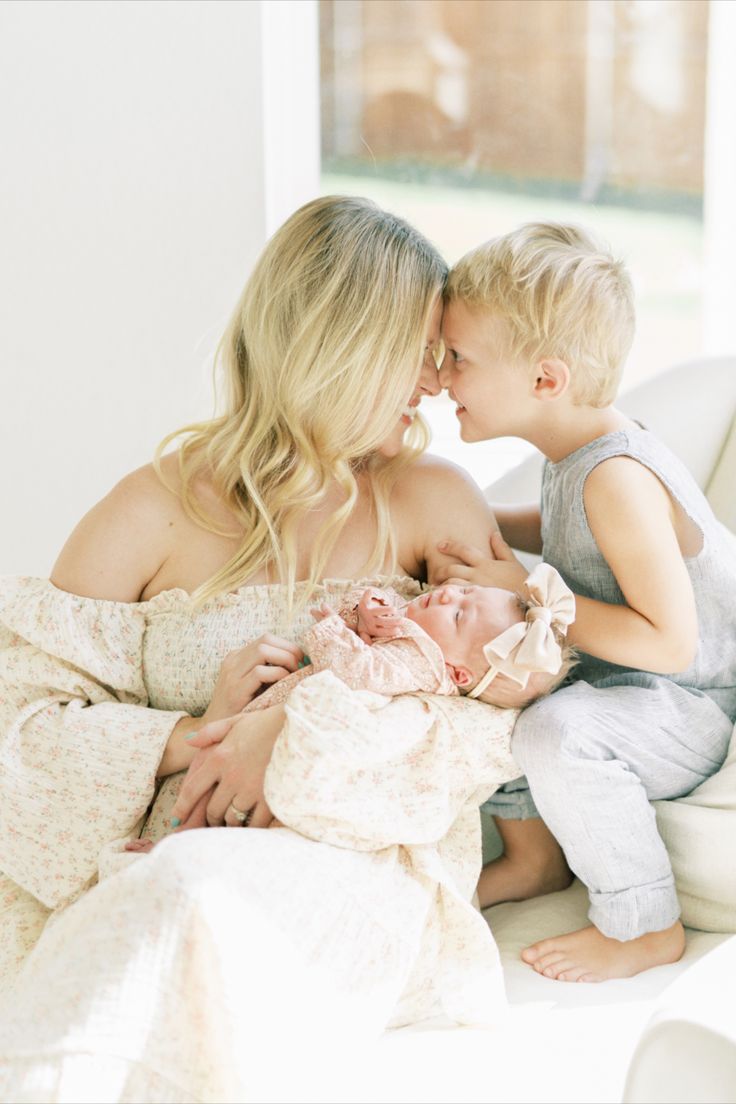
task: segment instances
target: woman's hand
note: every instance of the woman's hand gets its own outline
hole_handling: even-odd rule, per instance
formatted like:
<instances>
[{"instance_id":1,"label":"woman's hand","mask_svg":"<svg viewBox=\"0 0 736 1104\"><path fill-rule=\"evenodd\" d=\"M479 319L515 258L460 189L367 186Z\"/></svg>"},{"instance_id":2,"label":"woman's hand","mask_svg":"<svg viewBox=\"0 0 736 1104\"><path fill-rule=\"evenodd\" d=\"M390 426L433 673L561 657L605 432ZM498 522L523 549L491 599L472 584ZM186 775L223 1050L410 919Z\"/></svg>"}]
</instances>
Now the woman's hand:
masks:
<instances>
[{"instance_id":1,"label":"woman's hand","mask_svg":"<svg viewBox=\"0 0 736 1104\"><path fill-rule=\"evenodd\" d=\"M182 829L203 826L202 821L211 826L231 826L268 827L274 818L263 796L265 774L276 739L283 726L285 715L284 707L280 705L238 717L230 717L203 727L188 743L199 748L172 810L172 822L179 822ZM238 818L236 812L249 814L246 822Z\"/></svg>"},{"instance_id":2,"label":"woman's hand","mask_svg":"<svg viewBox=\"0 0 736 1104\"><path fill-rule=\"evenodd\" d=\"M304 657L303 651L296 644L271 634L265 634L253 642L228 653L223 660L210 703L200 722L200 729L208 723L228 718L242 711L264 686L271 685L297 670Z\"/></svg>"},{"instance_id":3,"label":"woman's hand","mask_svg":"<svg viewBox=\"0 0 736 1104\"><path fill-rule=\"evenodd\" d=\"M438 545L438 549L446 556L452 557L458 562L448 562L436 570L437 584L452 582L502 588L514 591L518 590L528 576L528 571L519 561L500 533L497 531L491 534L489 553L455 540L445 540Z\"/></svg>"}]
</instances>

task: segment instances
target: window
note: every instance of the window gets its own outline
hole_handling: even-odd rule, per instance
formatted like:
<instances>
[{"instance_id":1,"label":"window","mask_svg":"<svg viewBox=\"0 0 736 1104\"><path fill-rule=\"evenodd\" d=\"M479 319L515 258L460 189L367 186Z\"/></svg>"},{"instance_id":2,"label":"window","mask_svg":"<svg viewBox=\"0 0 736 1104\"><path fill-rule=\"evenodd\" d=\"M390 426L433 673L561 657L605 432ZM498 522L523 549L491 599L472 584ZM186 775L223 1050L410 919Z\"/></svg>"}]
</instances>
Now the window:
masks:
<instances>
[{"instance_id":1,"label":"window","mask_svg":"<svg viewBox=\"0 0 736 1104\"><path fill-rule=\"evenodd\" d=\"M628 262L637 295L638 333L624 376L624 390L672 364L702 354L704 222L703 211L709 23L711 4L703 0L386 0L320 0L322 191L364 194L409 219L434 241L451 263L476 243L531 219L569 220L591 226ZM444 395L421 408L433 428L433 450L460 461L482 484L491 481L528 451L524 443L506 440L465 447L458 438L452 405Z\"/></svg>"}]
</instances>

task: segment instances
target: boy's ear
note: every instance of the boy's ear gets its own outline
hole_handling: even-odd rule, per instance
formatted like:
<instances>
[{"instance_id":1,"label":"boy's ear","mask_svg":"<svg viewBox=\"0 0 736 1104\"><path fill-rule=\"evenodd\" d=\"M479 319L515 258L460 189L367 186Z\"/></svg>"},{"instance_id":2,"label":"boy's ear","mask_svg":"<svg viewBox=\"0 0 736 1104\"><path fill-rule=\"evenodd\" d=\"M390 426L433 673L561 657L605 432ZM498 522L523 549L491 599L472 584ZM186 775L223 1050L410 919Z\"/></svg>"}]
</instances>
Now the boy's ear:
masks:
<instances>
[{"instance_id":1,"label":"boy's ear","mask_svg":"<svg viewBox=\"0 0 736 1104\"><path fill-rule=\"evenodd\" d=\"M455 685L464 688L470 686L473 682L473 676L468 668L461 666L457 666L447 663L445 665L449 675Z\"/></svg>"},{"instance_id":2,"label":"boy's ear","mask_svg":"<svg viewBox=\"0 0 736 1104\"><path fill-rule=\"evenodd\" d=\"M565 362L556 358L544 358L535 365L533 384L533 396L543 401L547 401L559 398L567 391L570 383L570 370Z\"/></svg>"}]
</instances>

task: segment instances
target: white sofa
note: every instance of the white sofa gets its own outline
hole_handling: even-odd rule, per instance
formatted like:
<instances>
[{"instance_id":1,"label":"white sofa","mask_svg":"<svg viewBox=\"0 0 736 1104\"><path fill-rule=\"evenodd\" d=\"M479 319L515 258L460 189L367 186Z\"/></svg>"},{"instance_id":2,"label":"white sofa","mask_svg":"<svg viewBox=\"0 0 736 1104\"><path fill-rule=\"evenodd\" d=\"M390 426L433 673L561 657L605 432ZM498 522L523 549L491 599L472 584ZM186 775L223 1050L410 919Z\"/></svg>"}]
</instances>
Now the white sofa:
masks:
<instances>
[{"instance_id":1,"label":"white sofa","mask_svg":"<svg viewBox=\"0 0 736 1104\"><path fill-rule=\"evenodd\" d=\"M502 954L511 1013L508 1026L488 1032L434 1025L387 1034L352 1087L350 1098L359 1101L448 1101L559 1102L708 1102L736 1100L736 940L736 927L736 749L733 744L728 762L703 795L678 804L675 812L687 814L681 824L661 820L663 833L674 853L685 919L708 930L688 929L687 952L679 963L651 970L631 979L589 985L560 983L539 976L520 960L519 951L532 941L586 924L587 894L577 881L566 891L527 902L496 906L485 913ZM736 358L685 363L629 392L619 405L654 431L686 462L723 521L736 531ZM489 500L509 502L538 499L541 459L532 457L487 490Z\"/></svg>"}]
</instances>

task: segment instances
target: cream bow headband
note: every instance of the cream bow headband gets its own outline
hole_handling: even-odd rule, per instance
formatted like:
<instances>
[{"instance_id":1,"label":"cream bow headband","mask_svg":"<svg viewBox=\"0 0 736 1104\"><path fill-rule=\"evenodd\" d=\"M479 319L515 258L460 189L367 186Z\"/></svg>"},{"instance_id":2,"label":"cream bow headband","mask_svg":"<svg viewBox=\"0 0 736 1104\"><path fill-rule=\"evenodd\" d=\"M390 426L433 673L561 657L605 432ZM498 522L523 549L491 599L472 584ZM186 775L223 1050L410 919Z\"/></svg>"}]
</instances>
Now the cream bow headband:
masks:
<instances>
[{"instance_id":1,"label":"cream bow headband","mask_svg":"<svg viewBox=\"0 0 736 1104\"><path fill-rule=\"evenodd\" d=\"M477 698L498 674L504 674L525 689L530 674L540 672L557 673L562 665L562 652L554 632L564 637L575 616L575 598L556 570L549 564L541 563L530 574L524 584L530 601L525 620L514 624L482 648L489 667L479 682L469 693L468 697Z\"/></svg>"}]
</instances>

